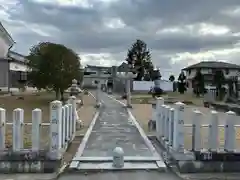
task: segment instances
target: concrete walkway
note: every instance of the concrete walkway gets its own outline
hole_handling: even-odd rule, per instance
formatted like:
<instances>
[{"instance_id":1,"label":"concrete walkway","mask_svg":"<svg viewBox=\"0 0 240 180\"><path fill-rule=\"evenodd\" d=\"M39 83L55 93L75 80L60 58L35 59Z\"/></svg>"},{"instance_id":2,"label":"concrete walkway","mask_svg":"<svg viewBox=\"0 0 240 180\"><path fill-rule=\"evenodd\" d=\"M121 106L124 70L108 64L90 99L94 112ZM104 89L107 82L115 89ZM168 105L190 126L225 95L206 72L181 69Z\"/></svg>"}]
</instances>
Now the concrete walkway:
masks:
<instances>
[{"instance_id":1,"label":"concrete walkway","mask_svg":"<svg viewBox=\"0 0 240 180\"><path fill-rule=\"evenodd\" d=\"M100 97L103 105L100 109L98 116L96 116L89 128L69 168L80 169L88 169L95 168L100 166L104 169L112 169L112 152L115 147L122 147L124 151L126 164L125 164L124 168L128 169L133 166L132 162L134 161L134 169L158 169L160 168L165 169L166 167L162 159L159 155L138 124L134 118L132 118L127 109L122 105L114 100L108 97L105 93L101 93Z\"/></svg>"}]
</instances>

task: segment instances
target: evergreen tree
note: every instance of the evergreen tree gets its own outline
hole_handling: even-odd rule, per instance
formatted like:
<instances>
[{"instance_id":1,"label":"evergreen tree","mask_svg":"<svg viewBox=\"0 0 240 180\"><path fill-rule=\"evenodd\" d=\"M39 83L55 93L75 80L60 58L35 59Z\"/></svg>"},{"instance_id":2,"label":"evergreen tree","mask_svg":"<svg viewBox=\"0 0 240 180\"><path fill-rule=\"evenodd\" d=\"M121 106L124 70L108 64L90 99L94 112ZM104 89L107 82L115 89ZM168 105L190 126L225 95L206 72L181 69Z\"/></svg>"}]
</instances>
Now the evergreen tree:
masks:
<instances>
[{"instance_id":1,"label":"evergreen tree","mask_svg":"<svg viewBox=\"0 0 240 180\"><path fill-rule=\"evenodd\" d=\"M133 66L137 74L137 77L134 79L140 81L143 79L145 72L147 72L151 78L151 73L153 69L153 65L151 60L151 56L150 52L147 48L147 46L145 42L141 40L136 40L136 41L128 51L126 60L128 64L134 65Z\"/></svg>"},{"instance_id":2,"label":"evergreen tree","mask_svg":"<svg viewBox=\"0 0 240 180\"><path fill-rule=\"evenodd\" d=\"M204 84L204 76L202 74L200 69L198 70L197 71L197 72L194 78L193 77L194 88L194 92L199 98L200 94L204 94L205 85Z\"/></svg>"},{"instance_id":3,"label":"evergreen tree","mask_svg":"<svg viewBox=\"0 0 240 180\"><path fill-rule=\"evenodd\" d=\"M186 77L183 71L182 71L179 76L178 79L178 90L180 94L184 94L184 92L186 89Z\"/></svg>"}]
</instances>

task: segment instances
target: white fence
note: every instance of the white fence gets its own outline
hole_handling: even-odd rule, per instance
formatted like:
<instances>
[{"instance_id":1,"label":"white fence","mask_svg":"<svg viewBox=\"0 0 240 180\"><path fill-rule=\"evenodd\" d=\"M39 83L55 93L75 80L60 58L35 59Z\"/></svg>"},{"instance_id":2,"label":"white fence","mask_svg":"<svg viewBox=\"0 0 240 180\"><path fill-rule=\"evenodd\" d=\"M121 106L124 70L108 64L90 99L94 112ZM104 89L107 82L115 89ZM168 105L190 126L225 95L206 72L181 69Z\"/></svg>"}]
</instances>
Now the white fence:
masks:
<instances>
[{"instance_id":1,"label":"white fence","mask_svg":"<svg viewBox=\"0 0 240 180\"><path fill-rule=\"evenodd\" d=\"M156 103L156 109L157 110L153 109L153 115L156 121L156 131L157 137L162 143L162 139L166 147L172 149L177 152L183 152L186 150L185 137L186 133L185 128L190 127L192 131L192 144L190 149L193 151L200 151L204 148L207 148L202 146L203 134L203 128L207 128L208 132L207 142L208 150L217 152L220 148L219 132L219 128L224 128L224 151L229 152L234 152L236 148L236 127L240 127L236 123L236 115L234 112L230 111L226 113L227 118L225 125L219 125L218 113L215 110L211 111L211 119L209 120L210 124L201 124L201 122L203 115L200 111L196 110L193 111L192 124L184 124L184 104L180 102L175 103L174 108L170 106L164 104L164 98L157 98Z\"/></svg>"},{"instance_id":2,"label":"white fence","mask_svg":"<svg viewBox=\"0 0 240 180\"><path fill-rule=\"evenodd\" d=\"M154 82L152 81L133 81L133 91L148 91L154 86ZM165 80L160 80L160 88L165 91L173 91L173 82L172 82Z\"/></svg>"},{"instance_id":3,"label":"white fence","mask_svg":"<svg viewBox=\"0 0 240 180\"><path fill-rule=\"evenodd\" d=\"M24 110L19 108L13 110L13 122L11 123L6 122L6 110L0 107L0 124L1 122L0 131L0 151L7 150L5 144L5 137L6 125L12 125L12 147L11 151L15 152L26 151L24 148L24 126L32 126L32 148L27 150L36 152L40 150L41 132L42 126L50 126L50 134L44 134L50 137L50 145L49 150L51 153L53 159L61 159L62 153L67 147L71 141L75 137L77 116L76 111L76 99L73 95L69 100L67 104L63 105L61 101L54 101L50 103L50 112L49 123L42 123L42 109L34 109L32 112L32 123L24 123Z\"/></svg>"}]
</instances>

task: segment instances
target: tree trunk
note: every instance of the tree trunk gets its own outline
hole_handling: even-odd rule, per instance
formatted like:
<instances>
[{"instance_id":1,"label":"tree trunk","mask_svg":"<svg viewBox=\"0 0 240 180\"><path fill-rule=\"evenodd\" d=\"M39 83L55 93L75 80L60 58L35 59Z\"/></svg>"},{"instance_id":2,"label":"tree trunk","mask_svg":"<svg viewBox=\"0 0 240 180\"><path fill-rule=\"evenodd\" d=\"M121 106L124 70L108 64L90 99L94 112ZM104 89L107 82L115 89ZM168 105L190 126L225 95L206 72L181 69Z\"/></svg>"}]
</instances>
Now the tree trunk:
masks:
<instances>
[{"instance_id":1,"label":"tree trunk","mask_svg":"<svg viewBox=\"0 0 240 180\"><path fill-rule=\"evenodd\" d=\"M60 98L60 93L59 89L56 89L55 92L56 96L56 100L59 100Z\"/></svg>"},{"instance_id":2,"label":"tree trunk","mask_svg":"<svg viewBox=\"0 0 240 180\"><path fill-rule=\"evenodd\" d=\"M61 97L61 101L64 101L64 90L60 90Z\"/></svg>"}]
</instances>

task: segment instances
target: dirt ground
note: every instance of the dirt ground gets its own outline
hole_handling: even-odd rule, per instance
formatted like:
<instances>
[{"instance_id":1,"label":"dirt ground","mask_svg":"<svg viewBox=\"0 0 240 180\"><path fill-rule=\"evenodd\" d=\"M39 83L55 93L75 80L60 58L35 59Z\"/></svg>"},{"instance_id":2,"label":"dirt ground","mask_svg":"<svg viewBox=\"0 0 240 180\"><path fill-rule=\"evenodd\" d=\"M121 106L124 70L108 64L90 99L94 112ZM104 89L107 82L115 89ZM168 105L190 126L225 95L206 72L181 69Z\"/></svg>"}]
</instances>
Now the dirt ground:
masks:
<instances>
[{"instance_id":1,"label":"dirt ground","mask_svg":"<svg viewBox=\"0 0 240 180\"><path fill-rule=\"evenodd\" d=\"M43 92L41 93L35 93L19 95L9 96L0 96L0 108L6 109L6 119L8 123L12 123L12 114L14 109L19 108L24 109L24 123L32 123L32 109L38 108L42 110L42 123L49 123L49 114L50 110L49 106L51 101L55 100L55 93ZM79 133L84 133L90 123L95 112L94 105L94 99L90 96L84 95L83 98L84 102L84 106L79 109L79 115L80 119L84 121L84 128ZM46 134L49 134L49 126L42 126L41 131L41 148L47 148L49 144L49 136L46 136ZM32 133L31 130L31 126L24 126L24 148L28 148L31 147L31 137ZM6 125L6 147L12 147L12 125ZM68 95L66 93L65 97L66 99Z\"/></svg>"},{"instance_id":2,"label":"dirt ground","mask_svg":"<svg viewBox=\"0 0 240 180\"><path fill-rule=\"evenodd\" d=\"M180 94L177 92L168 92L167 94L163 94L162 97L166 99L168 101L175 101L177 99L178 101L185 102L187 104L192 104L196 106L203 106L204 97L197 97L191 93ZM132 103L135 104L144 104L151 103L155 100L154 99L151 94L137 93L133 93L132 96ZM119 96L118 99L121 99Z\"/></svg>"},{"instance_id":3,"label":"dirt ground","mask_svg":"<svg viewBox=\"0 0 240 180\"><path fill-rule=\"evenodd\" d=\"M66 153L65 151L64 157L64 161L66 164L70 163L75 154L76 153L79 146L83 137L87 130L96 112L95 106L96 102L94 98L90 95L84 95L83 98L84 105L78 110L78 115L79 117L82 121L84 126L80 129L77 130L76 136L75 138L68 149Z\"/></svg>"},{"instance_id":4,"label":"dirt ground","mask_svg":"<svg viewBox=\"0 0 240 180\"><path fill-rule=\"evenodd\" d=\"M133 108L131 111L136 119L147 134L151 134L153 133L148 131L148 122L152 117L152 105L150 104L132 104ZM192 122L192 113L193 109L197 109L201 111L203 113L203 117L202 124L209 124L210 122L210 110L207 108L202 107L202 105L198 104L200 105L190 105L186 106L184 117L186 125L187 124L191 124ZM192 142L192 137L191 128L189 127L185 127L185 146L188 150L191 146ZM208 144L208 128L202 128L202 146L207 148ZM224 146L224 128L219 128L219 144L221 148ZM240 128L236 128L236 148L240 150ZM222 112L219 112L219 123L224 126L226 119L226 114ZM184 98L188 97L187 96L183 97L183 95L178 96L174 95L176 96L174 97L180 101ZM140 95L135 95L139 98ZM237 122L238 125L240 122ZM240 117L236 117L237 119Z\"/></svg>"},{"instance_id":5,"label":"dirt ground","mask_svg":"<svg viewBox=\"0 0 240 180\"><path fill-rule=\"evenodd\" d=\"M84 95L83 98L84 105L78 110L78 115L81 120L82 120L84 127L77 131L77 135L84 135L88 128L95 114L96 110L96 108L94 107L96 103L96 100L90 95Z\"/></svg>"},{"instance_id":6,"label":"dirt ground","mask_svg":"<svg viewBox=\"0 0 240 180\"><path fill-rule=\"evenodd\" d=\"M13 122L12 118L13 110L17 108L21 108L24 109L24 122L27 123L31 123L32 121L32 110L36 108L38 108L42 110L42 122L44 123L48 123L49 121L49 112L50 110L49 105L51 101L55 100L55 96L54 93L51 93L44 92L40 93L25 93L21 95L17 95L9 96L11 95L4 96L0 96L0 108L2 108L6 109L6 120L9 124ZM31 147L31 126L24 126L24 147L26 148ZM6 128L6 147L11 147L12 145L12 125L7 125ZM41 145L43 149L48 143L49 138L46 138L46 136L41 136L44 138L41 138ZM41 130L41 134L43 135L44 134L49 133L49 127L47 126L43 126Z\"/></svg>"}]
</instances>

